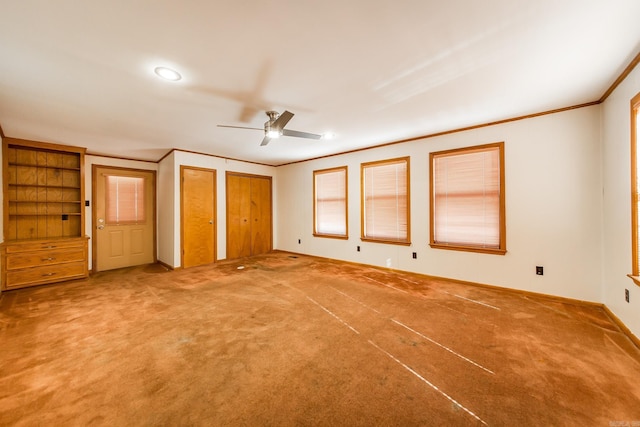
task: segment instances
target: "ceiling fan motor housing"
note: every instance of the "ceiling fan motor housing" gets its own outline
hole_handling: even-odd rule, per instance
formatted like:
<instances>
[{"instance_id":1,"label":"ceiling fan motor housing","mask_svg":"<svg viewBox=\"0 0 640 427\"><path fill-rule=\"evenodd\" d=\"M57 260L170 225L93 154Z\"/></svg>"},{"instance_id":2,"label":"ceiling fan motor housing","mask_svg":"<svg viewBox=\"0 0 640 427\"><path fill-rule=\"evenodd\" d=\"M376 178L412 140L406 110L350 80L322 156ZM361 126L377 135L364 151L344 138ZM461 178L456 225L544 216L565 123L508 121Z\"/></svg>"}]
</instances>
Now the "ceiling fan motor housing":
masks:
<instances>
[{"instance_id":1,"label":"ceiling fan motor housing","mask_svg":"<svg viewBox=\"0 0 640 427\"><path fill-rule=\"evenodd\" d=\"M279 114L275 111L268 111L265 113L269 116L269 120L265 122L264 127L265 131L265 135L271 138L276 138L282 135L282 129L280 129L276 126L272 126L279 116Z\"/></svg>"},{"instance_id":2,"label":"ceiling fan motor housing","mask_svg":"<svg viewBox=\"0 0 640 427\"><path fill-rule=\"evenodd\" d=\"M266 121L264 127L265 131L265 135L271 137L269 138L274 138L280 136L282 133L282 131L276 127L272 127L272 122L270 121Z\"/></svg>"},{"instance_id":3,"label":"ceiling fan motor housing","mask_svg":"<svg viewBox=\"0 0 640 427\"><path fill-rule=\"evenodd\" d=\"M274 121L278 118L280 114L278 112L271 110L270 111L266 111L266 113L269 118L269 122L273 122Z\"/></svg>"}]
</instances>

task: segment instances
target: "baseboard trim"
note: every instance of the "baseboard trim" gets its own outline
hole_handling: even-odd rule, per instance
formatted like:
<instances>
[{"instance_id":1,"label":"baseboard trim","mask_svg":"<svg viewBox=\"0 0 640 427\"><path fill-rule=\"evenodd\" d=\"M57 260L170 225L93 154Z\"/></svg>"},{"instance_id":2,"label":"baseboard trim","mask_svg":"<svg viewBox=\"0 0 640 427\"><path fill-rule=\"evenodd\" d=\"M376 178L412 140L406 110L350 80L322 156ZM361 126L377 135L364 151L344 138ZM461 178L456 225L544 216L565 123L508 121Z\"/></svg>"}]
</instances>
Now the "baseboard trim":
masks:
<instances>
[{"instance_id":1,"label":"baseboard trim","mask_svg":"<svg viewBox=\"0 0 640 427\"><path fill-rule=\"evenodd\" d=\"M419 275L437 280L445 280L464 285L500 290L504 292L515 294L527 297L531 297L566 304L581 306L586 306L600 308L604 307L602 303L552 295L530 291L511 288L496 285L492 285L476 282L467 281L438 276L434 276L425 274L417 274Z\"/></svg>"},{"instance_id":2,"label":"baseboard trim","mask_svg":"<svg viewBox=\"0 0 640 427\"><path fill-rule=\"evenodd\" d=\"M176 271L174 270L179 269L182 267L174 267L162 261L158 260L157 259L156 263L166 268L171 271Z\"/></svg>"},{"instance_id":3,"label":"baseboard trim","mask_svg":"<svg viewBox=\"0 0 640 427\"><path fill-rule=\"evenodd\" d=\"M602 306L605 312L609 317L620 329L635 345L640 350L640 339L634 335L632 331L617 317L607 306L603 304Z\"/></svg>"},{"instance_id":4,"label":"baseboard trim","mask_svg":"<svg viewBox=\"0 0 640 427\"><path fill-rule=\"evenodd\" d=\"M609 318L617 325L621 332L629 338L636 347L640 350L640 340L633 333L605 304L601 303L576 299L529 291L510 288L500 286L443 277L384 267L350 261L339 260L330 258L282 250L274 250L273 252L289 253L297 255L333 261L337 261L342 263L373 268L385 271L394 271L434 280L445 280L464 285L498 290L514 294L542 299L550 301L579 306L593 307L602 309Z\"/></svg>"}]
</instances>

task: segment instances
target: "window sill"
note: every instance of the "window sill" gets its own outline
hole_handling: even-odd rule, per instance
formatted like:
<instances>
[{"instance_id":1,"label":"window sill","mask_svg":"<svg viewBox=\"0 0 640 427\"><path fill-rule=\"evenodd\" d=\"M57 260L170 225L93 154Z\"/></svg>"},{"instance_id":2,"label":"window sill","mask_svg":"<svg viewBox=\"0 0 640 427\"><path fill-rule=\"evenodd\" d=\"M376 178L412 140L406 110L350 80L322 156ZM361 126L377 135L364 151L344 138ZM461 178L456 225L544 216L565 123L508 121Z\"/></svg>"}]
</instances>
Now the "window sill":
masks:
<instances>
[{"instance_id":1,"label":"window sill","mask_svg":"<svg viewBox=\"0 0 640 427\"><path fill-rule=\"evenodd\" d=\"M344 235L340 235L324 234L314 233L313 236L316 237L329 238L347 240L348 238L349 237Z\"/></svg>"},{"instance_id":2,"label":"window sill","mask_svg":"<svg viewBox=\"0 0 640 427\"><path fill-rule=\"evenodd\" d=\"M506 249L480 248L482 247L460 246L446 245L431 243L429 247L436 249L441 249L459 251L472 252L489 254L498 255L505 255L507 251Z\"/></svg>"},{"instance_id":3,"label":"window sill","mask_svg":"<svg viewBox=\"0 0 640 427\"><path fill-rule=\"evenodd\" d=\"M634 276L630 274L627 275L636 285L640 286L640 276Z\"/></svg>"},{"instance_id":4,"label":"window sill","mask_svg":"<svg viewBox=\"0 0 640 427\"><path fill-rule=\"evenodd\" d=\"M409 246L410 246L412 242L408 241L387 240L380 239L361 237L361 241L377 243L392 244L398 245Z\"/></svg>"}]
</instances>

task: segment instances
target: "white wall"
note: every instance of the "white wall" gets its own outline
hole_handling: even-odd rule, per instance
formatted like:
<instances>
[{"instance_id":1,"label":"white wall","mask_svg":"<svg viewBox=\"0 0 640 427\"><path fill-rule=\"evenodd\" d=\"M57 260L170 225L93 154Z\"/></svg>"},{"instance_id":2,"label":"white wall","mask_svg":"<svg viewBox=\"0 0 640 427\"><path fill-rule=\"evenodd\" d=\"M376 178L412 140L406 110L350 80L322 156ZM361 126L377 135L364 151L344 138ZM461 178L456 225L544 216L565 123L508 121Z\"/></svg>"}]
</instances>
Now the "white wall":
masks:
<instances>
[{"instance_id":1,"label":"white wall","mask_svg":"<svg viewBox=\"0 0 640 427\"><path fill-rule=\"evenodd\" d=\"M2 233L0 233L0 242L4 242L4 212L0 217L0 230L2 230ZM3 210L4 208L4 191L0 191L0 207L1 205ZM2 176L3 178L4 174L0 173L0 188L4 188L4 185L2 181ZM4 164L2 160L2 150L0 150L0 165ZM0 146L2 143L2 138L0 135Z\"/></svg>"},{"instance_id":2,"label":"white wall","mask_svg":"<svg viewBox=\"0 0 640 427\"><path fill-rule=\"evenodd\" d=\"M600 130L600 106L593 106L510 123L285 166L278 168L277 201L278 249L380 266L390 265L396 269L590 301L601 301L602 189ZM503 256L429 248L429 203L428 196L429 152L501 141L505 142L507 254ZM411 247L360 241L360 163L410 155L411 181ZM349 240L341 240L313 237L312 171L316 169L348 165ZM544 266L545 276L535 276L535 265ZM417 252L417 260L411 258L411 252ZM355 250L359 244L361 252Z\"/></svg>"},{"instance_id":3,"label":"white wall","mask_svg":"<svg viewBox=\"0 0 640 427\"><path fill-rule=\"evenodd\" d=\"M92 210L93 206L92 193L92 166L94 165L121 167L125 168L151 170L158 171L158 164L149 162L130 160L112 158L93 155L85 155L85 200L89 200L90 206L85 208L85 234L90 238L89 243L88 268L92 269L92 240L94 227L92 221Z\"/></svg>"},{"instance_id":4,"label":"white wall","mask_svg":"<svg viewBox=\"0 0 640 427\"><path fill-rule=\"evenodd\" d=\"M4 211L3 213L4 205L4 191L0 191L0 224L3 224L3 228L4 226ZM4 188L3 182L3 178L4 174L0 172L0 188ZM0 242L4 242L4 230L0 235ZM3 164L2 150L0 148L0 164ZM2 138L0 135L0 146L2 143Z\"/></svg>"},{"instance_id":5,"label":"white wall","mask_svg":"<svg viewBox=\"0 0 640 427\"><path fill-rule=\"evenodd\" d=\"M159 203L159 209L172 211L173 215L163 215L159 232L159 260L173 267L181 266L180 247L180 165L206 168L216 170L217 192L217 260L226 259L226 192L225 175L227 171L238 172L272 177L273 195L273 201L277 199L277 190L276 167L266 166L176 150L162 162L160 169L161 181L159 187L167 194L162 194L162 207ZM273 239L273 245L277 248L277 226L274 222ZM273 204L273 215L275 219L278 215L277 203Z\"/></svg>"},{"instance_id":6,"label":"white wall","mask_svg":"<svg viewBox=\"0 0 640 427\"><path fill-rule=\"evenodd\" d=\"M176 192L174 183L176 179L175 174L175 151L173 151L160 162L158 166L157 187L158 192L157 197L157 256L158 260L170 266L174 266L174 260L176 256L175 228L176 214L176 208L179 214L179 204L177 208L174 204L176 197L179 202L179 196Z\"/></svg>"},{"instance_id":7,"label":"white wall","mask_svg":"<svg viewBox=\"0 0 640 427\"><path fill-rule=\"evenodd\" d=\"M630 99L640 92L640 67L637 68L625 79L603 104L603 120L602 137L603 145L604 221L603 232L604 244L603 248L604 256L603 302L636 336L640 338L640 288L631 281L626 275L631 273L632 260L631 247L631 229L630 134ZM624 297L624 289L630 290L630 302L626 303Z\"/></svg>"}]
</instances>

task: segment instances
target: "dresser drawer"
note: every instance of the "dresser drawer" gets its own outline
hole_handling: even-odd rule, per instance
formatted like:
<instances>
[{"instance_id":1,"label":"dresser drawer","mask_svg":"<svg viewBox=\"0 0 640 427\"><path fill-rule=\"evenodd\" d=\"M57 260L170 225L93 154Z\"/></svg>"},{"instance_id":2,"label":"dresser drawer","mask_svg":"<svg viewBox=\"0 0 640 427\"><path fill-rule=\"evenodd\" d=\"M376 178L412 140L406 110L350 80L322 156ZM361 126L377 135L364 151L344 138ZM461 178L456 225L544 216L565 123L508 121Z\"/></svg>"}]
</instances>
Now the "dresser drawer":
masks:
<instances>
[{"instance_id":1,"label":"dresser drawer","mask_svg":"<svg viewBox=\"0 0 640 427\"><path fill-rule=\"evenodd\" d=\"M14 253L38 251L43 250L48 251L69 248L84 248L87 239L65 239L67 240L51 241L24 242L7 244L5 250L7 254Z\"/></svg>"},{"instance_id":2,"label":"dresser drawer","mask_svg":"<svg viewBox=\"0 0 640 427\"><path fill-rule=\"evenodd\" d=\"M68 249L62 249L42 251L18 253L11 253L6 255L6 270L12 270L36 266L42 266L61 263L65 263L77 261L83 261L85 257L83 248L72 248Z\"/></svg>"},{"instance_id":3,"label":"dresser drawer","mask_svg":"<svg viewBox=\"0 0 640 427\"><path fill-rule=\"evenodd\" d=\"M86 263L83 261L51 265L45 265L17 270L7 271L6 276L6 289L22 287L29 285L41 284L60 281L78 277L86 277Z\"/></svg>"}]
</instances>

